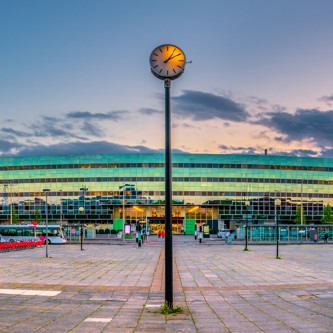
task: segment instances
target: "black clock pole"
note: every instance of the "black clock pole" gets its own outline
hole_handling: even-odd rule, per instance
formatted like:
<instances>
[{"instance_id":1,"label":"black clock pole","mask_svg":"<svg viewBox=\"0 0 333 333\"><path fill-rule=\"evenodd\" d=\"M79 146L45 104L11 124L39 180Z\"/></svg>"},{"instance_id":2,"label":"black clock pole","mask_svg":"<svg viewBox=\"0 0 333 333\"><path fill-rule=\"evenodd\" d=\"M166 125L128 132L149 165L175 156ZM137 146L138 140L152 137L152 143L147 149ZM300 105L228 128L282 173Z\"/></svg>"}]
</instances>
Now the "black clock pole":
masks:
<instances>
[{"instance_id":1,"label":"black clock pole","mask_svg":"<svg viewBox=\"0 0 333 333\"><path fill-rule=\"evenodd\" d=\"M171 144L170 131L171 127L170 106L170 93L171 79L164 79L165 95L165 300L168 306L171 308L173 307L173 264L172 241L172 173L171 150Z\"/></svg>"},{"instance_id":2,"label":"black clock pole","mask_svg":"<svg viewBox=\"0 0 333 333\"><path fill-rule=\"evenodd\" d=\"M185 69L186 59L184 52L179 48L171 44L163 44L153 50L150 56L150 65L151 71L159 80L164 80L165 94L165 302L169 308L173 308L173 265L172 232L172 181L171 142L170 133L171 129L170 110L170 94L171 80L176 79L182 75Z\"/></svg>"}]
</instances>

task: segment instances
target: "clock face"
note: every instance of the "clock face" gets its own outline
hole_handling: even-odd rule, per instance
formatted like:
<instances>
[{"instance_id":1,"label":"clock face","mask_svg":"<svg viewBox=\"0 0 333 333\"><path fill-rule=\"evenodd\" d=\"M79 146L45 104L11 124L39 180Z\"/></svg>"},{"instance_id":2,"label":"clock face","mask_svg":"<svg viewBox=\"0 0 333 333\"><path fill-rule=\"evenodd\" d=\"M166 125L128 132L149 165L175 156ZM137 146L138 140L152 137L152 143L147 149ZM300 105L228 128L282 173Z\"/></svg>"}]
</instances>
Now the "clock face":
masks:
<instances>
[{"instance_id":1,"label":"clock face","mask_svg":"<svg viewBox=\"0 0 333 333\"><path fill-rule=\"evenodd\" d=\"M165 44L158 47L153 50L150 56L150 64L152 73L157 77L161 79L169 78L172 79L178 78L183 72L185 68L186 59L183 51L179 48L173 45L169 44Z\"/></svg>"}]
</instances>

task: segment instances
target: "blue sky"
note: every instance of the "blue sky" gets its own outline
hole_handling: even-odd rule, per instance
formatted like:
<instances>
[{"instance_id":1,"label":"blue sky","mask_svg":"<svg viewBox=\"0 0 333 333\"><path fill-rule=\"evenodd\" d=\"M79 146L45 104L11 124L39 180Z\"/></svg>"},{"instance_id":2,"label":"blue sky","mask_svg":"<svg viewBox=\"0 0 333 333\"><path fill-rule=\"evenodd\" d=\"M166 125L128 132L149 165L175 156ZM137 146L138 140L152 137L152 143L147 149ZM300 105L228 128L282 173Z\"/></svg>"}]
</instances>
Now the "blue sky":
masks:
<instances>
[{"instance_id":1,"label":"blue sky","mask_svg":"<svg viewBox=\"0 0 333 333\"><path fill-rule=\"evenodd\" d=\"M177 151L192 153L247 153L262 154L266 148L270 154L333 157L333 45L331 41L333 33L333 0L281 0L277 1L251 0L162 1L60 0L0 0L0 120L0 156L103 153L158 152L164 149L164 83L151 75L148 60L151 51L160 44L172 43L182 48L192 64L188 64L182 77L172 82L172 147Z\"/></svg>"}]
</instances>

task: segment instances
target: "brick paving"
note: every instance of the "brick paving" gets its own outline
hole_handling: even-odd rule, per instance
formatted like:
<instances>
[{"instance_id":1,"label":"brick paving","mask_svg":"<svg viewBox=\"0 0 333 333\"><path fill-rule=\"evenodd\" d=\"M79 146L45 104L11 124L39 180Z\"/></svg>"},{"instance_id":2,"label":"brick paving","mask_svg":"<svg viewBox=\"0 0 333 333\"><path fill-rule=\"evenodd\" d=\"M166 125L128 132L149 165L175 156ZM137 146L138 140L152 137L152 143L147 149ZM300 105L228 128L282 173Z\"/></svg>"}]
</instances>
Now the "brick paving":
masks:
<instances>
[{"instance_id":1,"label":"brick paving","mask_svg":"<svg viewBox=\"0 0 333 333\"><path fill-rule=\"evenodd\" d=\"M71 244L49 247L49 258L45 258L45 248L6 253L0 253L0 333L58 332L210 332L275 332L333 332L333 267L332 262L333 244L280 245L281 260L275 259L275 245L249 245L250 252L243 252L243 244L228 245L220 240L206 238L201 244L191 236L178 236L173 237L174 305L183 306L183 314L165 315L160 314L160 307L164 301L164 240L151 236L148 244L138 248L133 240L123 243L116 240L107 240L99 245L93 242L84 244L84 251L80 250L80 244Z\"/></svg>"}]
</instances>

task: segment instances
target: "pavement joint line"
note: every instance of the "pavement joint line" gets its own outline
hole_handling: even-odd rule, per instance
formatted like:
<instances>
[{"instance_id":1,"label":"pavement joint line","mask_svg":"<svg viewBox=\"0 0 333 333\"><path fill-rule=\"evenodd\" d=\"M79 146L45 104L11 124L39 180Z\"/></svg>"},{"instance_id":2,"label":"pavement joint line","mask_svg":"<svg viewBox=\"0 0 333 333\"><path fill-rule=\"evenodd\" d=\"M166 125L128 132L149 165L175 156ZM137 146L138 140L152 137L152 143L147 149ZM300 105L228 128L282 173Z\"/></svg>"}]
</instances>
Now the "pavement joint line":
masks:
<instances>
[{"instance_id":1,"label":"pavement joint line","mask_svg":"<svg viewBox=\"0 0 333 333\"><path fill-rule=\"evenodd\" d=\"M150 292L156 292L163 291L164 271L164 261L165 253L161 248L160 253L160 255L154 272L153 279L151 285Z\"/></svg>"},{"instance_id":2,"label":"pavement joint line","mask_svg":"<svg viewBox=\"0 0 333 333\"><path fill-rule=\"evenodd\" d=\"M135 286L123 286L119 285L115 286L96 286L80 284L50 284L46 286L49 288L56 288L61 289L61 292L73 291L76 292L96 292L100 291L105 292L118 292L116 291L125 292L132 292L145 293L149 292L149 287ZM38 288L42 286L45 287L46 285L42 283L21 283L23 282L17 283L1 283L0 281L0 286L4 287L4 286L8 287L9 286L16 289L22 287L33 287Z\"/></svg>"},{"instance_id":3,"label":"pavement joint line","mask_svg":"<svg viewBox=\"0 0 333 333\"><path fill-rule=\"evenodd\" d=\"M164 291L165 279L165 252L163 248L160 253L160 256L154 273L153 280L152 284L151 285L150 292L157 292ZM181 280L178 268L175 257L173 257L173 288L174 292L182 292L183 290L181 283Z\"/></svg>"},{"instance_id":4,"label":"pavement joint line","mask_svg":"<svg viewBox=\"0 0 333 333\"><path fill-rule=\"evenodd\" d=\"M206 286L194 287L183 287L183 291L199 291L203 290L208 291L222 291L220 292L227 291L256 291L273 290L294 289L298 289L302 290L305 289L318 288L322 288L333 287L333 282L328 282L326 283L318 283L296 284L290 284L268 285L248 286L240 285L242 286L237 285L233 285L220 287L213 286L213 287L209 286L205 287Z\"/></svg>"},{"instance_id":5,"label":"pavement joint line","mask_svg":"<svg viewBox=\"0 0 333 333\"><path fill-rule=\"evenodd\" d=\"M40 290L36 290L18 289L0 289L0 294L6 294L31 296L44 296L49 297L56 296L62 292L60 291L54 291Z\"/></svg>"}]
</instances>

